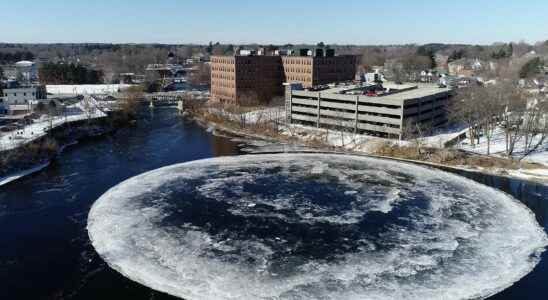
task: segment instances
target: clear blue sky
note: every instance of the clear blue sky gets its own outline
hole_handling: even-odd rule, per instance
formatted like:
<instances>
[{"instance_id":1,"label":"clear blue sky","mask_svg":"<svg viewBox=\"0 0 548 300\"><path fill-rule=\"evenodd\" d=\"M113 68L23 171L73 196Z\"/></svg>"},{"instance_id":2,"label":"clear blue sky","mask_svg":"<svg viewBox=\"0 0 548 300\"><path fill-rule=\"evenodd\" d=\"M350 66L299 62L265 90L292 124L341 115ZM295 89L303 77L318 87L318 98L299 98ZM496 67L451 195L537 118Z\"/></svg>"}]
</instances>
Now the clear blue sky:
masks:
<instances>
[{"instance_id":1,"label":"clear blue sky","mask_svg":"<svg viewBox=\"0 0 548 300\"><path fill-rule=\"evenodd\" d=\"M378 44L427 43L432 42L488 44L499 41L524 41L532 42L548 39L548 0L460 0L454 1L432 0L329 0L266 0L150 0L0 0L0 42L102 42L125 43L206 43L210 41L230 43L315 43L321 41L331 44Z\"/></svg>"}]
</instances>

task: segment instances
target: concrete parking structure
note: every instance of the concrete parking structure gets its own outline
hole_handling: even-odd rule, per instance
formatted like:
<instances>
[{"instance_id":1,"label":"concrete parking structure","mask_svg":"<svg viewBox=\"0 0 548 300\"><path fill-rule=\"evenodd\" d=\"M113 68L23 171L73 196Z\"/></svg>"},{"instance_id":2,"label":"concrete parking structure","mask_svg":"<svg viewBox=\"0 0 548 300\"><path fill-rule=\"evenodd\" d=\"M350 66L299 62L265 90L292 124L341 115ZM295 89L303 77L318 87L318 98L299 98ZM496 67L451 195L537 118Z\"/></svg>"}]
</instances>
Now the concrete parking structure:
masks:
<instances>
[{"instance_id":1,"label":"concrete parking structure","mask_svg":"<svg viewBox=\"0 0 548 300\"><path fill-rule=\"evenodd\" d=\"M423 85L385 85L382 92L378 92L379 87L375 85L343 85L318 91L302 90L296 90L289 85L286 89L286 106L287 118L289 122L318 127L328 127L381 137L403 139L407 129L416 124L423 124L432 127L437 127L447 123L447 105L452 93L449 88L441 88L436 85ZM376 89L374 95L370 92Z\"/></svg>"}]
</instances>

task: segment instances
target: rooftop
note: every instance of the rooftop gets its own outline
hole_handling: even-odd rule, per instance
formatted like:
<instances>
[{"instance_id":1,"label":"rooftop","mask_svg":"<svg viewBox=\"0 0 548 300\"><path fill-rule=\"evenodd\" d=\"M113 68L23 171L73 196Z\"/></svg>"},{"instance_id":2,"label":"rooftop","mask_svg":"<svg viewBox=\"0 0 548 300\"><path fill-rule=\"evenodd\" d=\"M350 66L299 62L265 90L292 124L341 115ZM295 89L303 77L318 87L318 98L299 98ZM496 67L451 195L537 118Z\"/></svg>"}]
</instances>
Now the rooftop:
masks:
<instances>
[{"instance_id":1,"label":"rooftop","mask_svg":"<svg viewBox=\"0 0 548 300\"><path fill-rule=\"evenodd\" d=\"M16 62L15 65L19 67L29 67L35 65L35 63L31 61L18 61L20 62Z\"/></svg>"},{"instance_id":2,"label":"rooftop","mask_svg":"<svg viewBox=\"0 0 548 300\"><path fill-rule=\"evenodd\" d=\"M440 87L436 84L397 84L390 82L385 82L382 86L383 90L375 89L376 84L343 84L322 89L299 91L293 91L297 94L315 93L319 92L323 94L339 95L360 96L360 98L370 98L371 100L391 102L400 102L404 100L421 98L442 93L447 93L452 90L449 88L444 88ZM367 91L373 91L368 94Z\"/></svg>"},{"instance_id":3,"label":"rooftop","mask_svg":"<svg viewBox=\"0 0 548 300\"><path fill-rule=\"evenodd\" d=\"M383 99L399 99L403 98L408 99L413 99L425 97L442 93L447 93L452 90L449 88L441 88L436 84L421 84L416 86L416 88L411 89L380 97Z\"/></svg>"}]
</instances>

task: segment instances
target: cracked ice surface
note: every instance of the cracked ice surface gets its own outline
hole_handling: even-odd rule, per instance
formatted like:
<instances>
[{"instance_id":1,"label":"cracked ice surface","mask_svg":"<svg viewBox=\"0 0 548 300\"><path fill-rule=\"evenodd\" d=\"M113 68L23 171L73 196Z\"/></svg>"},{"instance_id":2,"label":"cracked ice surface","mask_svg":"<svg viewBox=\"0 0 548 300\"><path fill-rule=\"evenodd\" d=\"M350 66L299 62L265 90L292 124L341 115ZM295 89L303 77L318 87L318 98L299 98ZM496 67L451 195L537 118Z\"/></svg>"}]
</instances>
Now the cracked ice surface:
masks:
<instances>
[{"instance_id":1,"label":"cracked ice surface","mask_svg":"<svg viewBox=\"0 0 548 300\"><path fill-rule=\"evenodd\" d=\"M94 204L88 219L89 234L95 248L110 266L131 279L154 289L187 299L470 299L488 297L513 284L532 270L538 262L548 239L530 211L518 201L501 192L449 173L390 161L345 155L294 154L290 155L257 155L215 158L171 166L137 176L111 189Z\"/></svg>"}]
</instances>

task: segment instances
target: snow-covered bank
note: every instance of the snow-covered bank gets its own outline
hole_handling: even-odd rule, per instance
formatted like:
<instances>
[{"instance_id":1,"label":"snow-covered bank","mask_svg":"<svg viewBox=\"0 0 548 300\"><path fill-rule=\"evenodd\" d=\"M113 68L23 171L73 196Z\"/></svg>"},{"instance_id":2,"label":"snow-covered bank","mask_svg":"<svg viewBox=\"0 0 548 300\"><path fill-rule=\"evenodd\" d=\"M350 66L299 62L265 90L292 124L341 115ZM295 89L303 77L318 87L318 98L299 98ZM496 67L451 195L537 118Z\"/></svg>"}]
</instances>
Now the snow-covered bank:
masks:
<instances>
[{"instance_id":1,"label":"snow-covered bank","mask_svg":"<svg viewBox=\"0 0 548 300\"><path fill-rule=\"evenodd\" d=\"M547 148L543 151L537 152L530 155L525 159L526 161L536 163L541 164L547 167L548 167L548 148Z\"/></svg>"},{"instance_id":2,"label":"snow-covered bank","mask_svg":"<svg viewBox=\"0 0 548 300\"><path fill-rule=\"evenodd\" d=\"M12 150L37 140L47 135L49 131L65 124L79 121L103 118L108 115L99 109L84 108L86 107L83 103L80 102L68 107L65 116L53 116L51 117L45 116L35 121L35 122L20 129L4 133L0 133L0 151Z\"/></svg>"},{"instance_id":3,"label":"snow-covered bank","mask_svg":"<svg viewBox=\"0 0 548 300\"><path fill-rule=\"evenodd\" d=\"M506 150L506 139L504 131L500 128L497 128L494 133L489 146L490 155L495 156L505 156ZM469 139L464 140L458 144L458 148L464 150L474 153L485 155L487 155L488 144L486 136L481 136L478 144L477 140L474 146ZM524 161L534 163L541 164L548 167L548 140L546 140L539 148L536 152L530 154L525 157ZM525 141L520 138L515 144L513 157L518 158L523 156L525 149ZM533 145L539 143L539 138L537 135L532 142Z\"/></svg>"},{"instance_id":4,"label":"snow-covered bank","mask_svg":"<svg viewBox=\"0 0 548 300\"><path fill-rule=\"evenodd\" d=\"M362 153L373 153L380 145L385 144L401 146L410 146L414 144L419 143L425 147L429 147L442 149L448 143L463 135L467 129L459 127L451 128L440 130L433 134L419 139L417 142L413 141L399 140L370 136L369 135L355 134L351 132L344 132L322 128L317 128L296 124L284 125L282 129L282 134L293 137L297 137L306 142L320 141L329 146Z\"/></svg>"},{"instance_id":5,"label":"snow-covered bank","mask_svg":"<svg viewBox=\"0 0 548 300\"><path fill-rule=\"evenodd\" d=\"M548 182L548 168L546 169L522 169L514 171L515 170L509 170L508 172L511 176L521 178L528 180L530 180Z\"/></svg>"},{"instance_id":6,"label":"snow-covered bank","mask_svg":"<svg viewBox=\"0 0 548 300\"><path fill-rule=\"evenodd\" d=\"M256 124L264 122L277 121L281 121L285 116L285 109L282 107L270 107L262 109L239 113L217 108L212 107L208 108L208 112L212 114L220 117L227 120L239 123L245 126L250 125Z\"/></svg>"},{"instance_id":7,"label":"snow-covered bank","mask_svg":"<svg viewBox=\"0 0 548 300\"><path fill-rule=\"evenodd\" d=\"M53 159L57 156L61 154L67 148L78 144L79 139L80 139L84 136L78 134L71 136L73 140L60 146L55 154L50 156L47 160L44 159L45 162L38 164L31 168L10 173L1 177L0 178L0 187L9 183L16 181L20 179L38 172L48 167ZM94 134L88 133L83 135L90 137L101 135L110 131L108 130L101 130L99 133L95 132Z\"/></svg>"},{"instance_id":8,"label":"snow-covered bank","mask_svg":"<svg viewBox=\"0 0 548 300\"><path fill-rule=\"evenodd\" d=\"M0 187L7 184L15 181L24 177L40 171L47 167L51 163L47 162L42 164L41 164L29 169L20 171L3 177L0 177Z\"/></svg>"},{"instance_id":9,"label":"snow-covered bank","mask_svg":"<svg viewBox=\"0 0 548 300\"><path fill-rule=\"evenodd\" d=\"M226 123L214 119L210 121L205 120L199 115L194 115L195 120L210 132L217 134L221 131L244 139L251 140L243 143L252 145L243 147L243 151L251 153L298 152L326 152L333 151L393 159L431 166L437 168L450 168L455 170L476 172L483 174L518 179L523 179L544 184L548 183L548 170L541 167L533 169L525 164L522 169L502 169L497 165L506 165L505 161L501 164L498 160L505 159L494 157L492 161L486 161L484 165L493 165L493 167L482 167L483 163L476 166L475 162L484 161L483 157L471 157L472 164L468 164L468 155L461 152L449 149L445 150L441 149L447 143L466 133L467 129L463 127L448 128L447 130L438 132L431 136L423 138L419 141L401 141L351 133L299 125L295 124L290 125L280 124L280 131L276 134L261 133L247 122L245 127L229 118ZM441 158L433 161L429 156L416 159L401 158L397 154L392 156L379 156L379 153L385 153L378 150L388 147L415 147L419 143L425 148L432 148L434 158ZM446 163L447 159L442 159L444 155L462 156L466 159L457 159L452 164ZM267 143L258 143L254 141L267 141Z\"/></svg>"}]
</instances>

